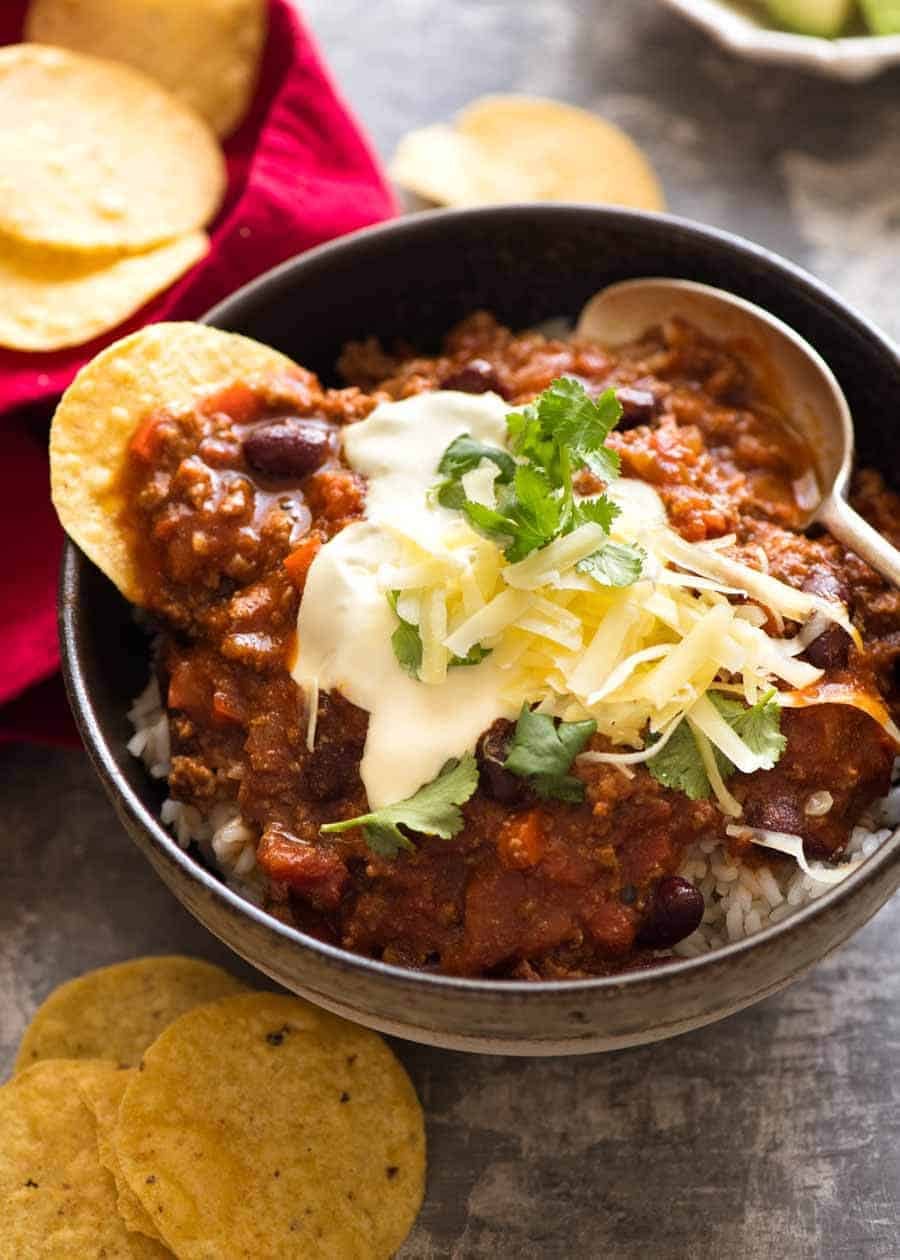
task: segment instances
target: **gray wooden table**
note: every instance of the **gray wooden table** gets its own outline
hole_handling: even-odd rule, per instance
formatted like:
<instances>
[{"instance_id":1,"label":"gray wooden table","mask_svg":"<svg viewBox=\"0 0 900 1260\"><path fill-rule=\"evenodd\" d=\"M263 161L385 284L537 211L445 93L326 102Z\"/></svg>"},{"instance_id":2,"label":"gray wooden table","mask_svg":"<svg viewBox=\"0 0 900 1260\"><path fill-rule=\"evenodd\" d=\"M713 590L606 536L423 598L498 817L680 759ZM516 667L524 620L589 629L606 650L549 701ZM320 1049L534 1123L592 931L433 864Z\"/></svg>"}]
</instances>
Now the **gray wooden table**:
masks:
<instances>
[{"instance_id":1,"label":"gray wooden table","mask_svg":"<svg viewBox=\"0 0 900 1260\"><path fill-rule=\"evenodd\" d=\"M783 994L721 1024L655 1047L577 1060L519 1060L464 1056L398 1043L427 1109L430 1143L428 1200L402 1257L506 1260L677 1259L896 1260L900 1255L900 1083L895 1073L900 1042L899 900L894 902L841 953ZM547 93L594 107L626 128L649 151L663 178L672 210L737 230L809 266L900 336L900 72L856 88L742 64L649 0L311 0L305 7L338 79L384 155L408 127L444 119L474 96L497 89ZM10 747L0 752L0 1077L34 1006L53 984L84 969L146 952L187 951L228 962L226 954L169 895L124 836L81 753Z\"/></svg>"}]
</instances>

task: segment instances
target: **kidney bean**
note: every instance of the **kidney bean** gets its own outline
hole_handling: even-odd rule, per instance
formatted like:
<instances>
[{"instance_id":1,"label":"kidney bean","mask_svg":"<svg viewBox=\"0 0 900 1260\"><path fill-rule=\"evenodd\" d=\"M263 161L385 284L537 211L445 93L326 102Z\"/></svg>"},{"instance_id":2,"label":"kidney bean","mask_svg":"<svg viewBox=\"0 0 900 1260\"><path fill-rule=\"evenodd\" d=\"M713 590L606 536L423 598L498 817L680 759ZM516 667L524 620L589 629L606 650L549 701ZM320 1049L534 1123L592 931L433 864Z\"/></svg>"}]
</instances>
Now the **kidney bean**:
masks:
<instances>
[{"instance_id":1,"label":"kidney bean","mask_svg":"<svg viewBox=\"0 0 900 1260\"><path fill-rule=\"evenodd\" d=\"M832 622L822 634L810 643L803 656L811 665L824 670L844 668L848 662L851 639L844 629ZM847 584L830 570L822 566L816 566L801 585L803 590L827 599L849 603L850 593Z\"/></svg>"},{"instance_id":2,"label":"kidney bean","mask_svg":"<svg viewBox=\"0 0 900 1260\"><path fill-rule=\"evenodd\" d=\"M656 412L656 400L654 394L648 389L641 388L637 386L624 386L616 388L616 396L623 409L623 415L619 425L619 429L626 429L651 422Z\"/></svg>"},{"instance_id":3,"label":"kidney bean","mask_svg":"<svg viewBox=\"0 0 900 1260\"><path fill-rule=\"evenodd\" d=\"M306 477L324 462L329 452L329 435L327 429L314 421L293 417L279 417L253 426L243 439L243 452L248 464L256 471L273 478L296 479Z\"/></svg>"},{"instance_id":4,"label":"kidney bean","mask_svg":"<svg viewBox=\"0 0 900 1260\"><path fill-rule=\"evenodd\" d=\"M823 633L810 643L804 654L805 659L815 667L823 670L842 669L847 666L851 641L846 632L838 624L831 623Z\"/></svg>"},{"instance_id":5,"label":"kidney bean","mask_svg":"<svg viewBox=\"0 0 900 1260\"><path fill-rule=\"evenodd\" d=\"M767 795L760 799L752 795L745 803L745 820L749 826L795 834L802 833L808 821L803 813L801 802L795 799Z\"/></svg>"},{"instance_id":6,"label":"kidney bean","mask_svg":"<svg viewBox=\"0 0 900 1260\"><path fill-rule=\"evenodd\" d=\"M829 568L817 565L810 572L804 581L801 589L806 592L814 594L826 599L834 600L849 604L850 590L845 580L837 575Z\"/></svg>"},{"instance_id":7,"label":"kidney bean","mask_svg":"<svg viewBox=\"0 0 900 1260\"><path fill-rule=\"evenodd\" d=\"M453 390L474 394L482 394L488 392L495 392L505 397L503 387L492 365L484 359L476 358L441 380L442 389Z\"/></svg>"},{"instance_id":8,"label":"kidney bean","mask_svg":"<svg viewBox=\"0 0 900 1260\"><path fill-rule=\"evenodd\" d=\"M698 889L688 881L678 876L665 876L657 885L647 917L639 930L638 939L640 944L654 948L668 948L689 936L700 925L705 907L704 898Z\"/></svg>"},{"instance_id":9,"label":"kidney bean","mask_svg":"<svg viewBox=\"0 0 900 1260\"><path fill-rule=\"evenodd\" d=\"M514 727L513 723L505 719L497 719L480 738L476 748L480 777L480 786L490 798L511 808L524 808L534 802L534 794L524 779L504 768L503 763L508 755L508 750Z\"/></svg>"}]
</instances>

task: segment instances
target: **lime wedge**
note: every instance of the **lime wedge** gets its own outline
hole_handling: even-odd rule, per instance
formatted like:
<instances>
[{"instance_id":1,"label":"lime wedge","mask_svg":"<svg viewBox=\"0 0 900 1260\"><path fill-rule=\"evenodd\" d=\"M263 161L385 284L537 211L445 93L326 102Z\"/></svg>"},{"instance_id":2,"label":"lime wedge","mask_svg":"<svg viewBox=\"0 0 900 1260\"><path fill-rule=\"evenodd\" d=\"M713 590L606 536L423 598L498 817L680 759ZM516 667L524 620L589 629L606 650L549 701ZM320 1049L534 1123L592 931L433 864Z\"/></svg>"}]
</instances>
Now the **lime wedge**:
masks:
<instances>
[{"instance_id":1,"label":"lime wedge","mask_svg":"<svg viewBox=\"0 0 900 1260\"><path fill-rule=\"evenodd\" d=\"M895 34L900 33L900 0L861 0L861 6L866 23L873 34L880 35Z\"/></svg>"},{"instance_id":2,"label":"lime wedge","mask_svg":"<svg viewBox=\"0 0 900 1260\"><path fill-rule=\"evenodd\" d=\"M850 17L853 7L853 0L766 0L768 10L773 19L789 29L798 33L829 38L839 35ZM898 0L869 0L876 8L898 8Z\"/></svg>"}]
</instances>

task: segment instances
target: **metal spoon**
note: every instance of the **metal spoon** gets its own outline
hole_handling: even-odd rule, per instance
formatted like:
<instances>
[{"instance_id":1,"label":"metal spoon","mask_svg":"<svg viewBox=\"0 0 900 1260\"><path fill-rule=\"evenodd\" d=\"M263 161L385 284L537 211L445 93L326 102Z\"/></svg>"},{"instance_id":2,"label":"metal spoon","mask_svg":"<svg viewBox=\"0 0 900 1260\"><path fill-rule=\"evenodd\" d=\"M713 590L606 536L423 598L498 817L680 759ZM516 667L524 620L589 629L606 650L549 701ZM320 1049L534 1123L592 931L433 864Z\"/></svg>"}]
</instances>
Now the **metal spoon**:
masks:
<instances>
[{"instance_id":1,"label":"metal spoon","mask_svg":"<svg viewBox=\"0 0 900 1260\"><path fill-rule=\"evenodd\" d=\"M900 552L851 508L846 499L854 452L853 424L847 401L833 373L818 353L795 331L760 307L723 290L689 281L660 278L645 278L618 283L601 290L584 307L574 333L613 346L640 338L649 328L675 316L685 319L711 338L735 344L737 349L762 368L779 404L797 432L805 437L817 463L818 501L814 492L803 506L807 513L802 529L816 521L892 583L900 587Z\"/></svg>"}]
</instances>

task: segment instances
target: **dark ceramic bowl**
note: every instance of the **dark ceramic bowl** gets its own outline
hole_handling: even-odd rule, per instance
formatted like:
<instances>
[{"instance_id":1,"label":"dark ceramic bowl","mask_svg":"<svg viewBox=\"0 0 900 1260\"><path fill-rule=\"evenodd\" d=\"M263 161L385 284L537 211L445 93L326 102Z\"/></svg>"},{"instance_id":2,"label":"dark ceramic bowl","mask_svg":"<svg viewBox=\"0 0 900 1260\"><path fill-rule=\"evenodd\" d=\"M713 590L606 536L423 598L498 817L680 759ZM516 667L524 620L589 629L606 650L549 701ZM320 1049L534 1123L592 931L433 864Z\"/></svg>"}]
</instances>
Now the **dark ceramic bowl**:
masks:
<instances>
[{"instance_id":1,"label":"dark ceramic bowl","mask_svg":"<svg viewBox=\"0 0 900 1260\"><path fill-rule=\"evenodd\" d=\"M130 732L125 710L147 678L147 647L126 604L105 578L70 545L66 551L61 579L60 622L65 673L71 701L86 745L126 829L166 883L195 916L235 951L282 984L343 1016L404 1037L450 1048L522 1054L579 1053L627 1046L672 1036L722 1017L777 991L840 945L884 904L900 883L900 838L896 835L846 881L777 926L704 957L614 978L538 983L459 979L404 970L324 945L246 903L176 844L157 819L161 792L125 748ZM270 343L330 380L343 342L370 334L405 338L428 350L452 324L479 306L517 328L554 316L574 316L592 293L612 281L650 274L683 277L724 287L773 312L804 335L832 366L852 405L862 458L891 473L900 443L895 425L900 397L900 357L876 330L805 273L769 253L726 234L668 217L583 206L537 205L426 214L393 222L314 250L249 285L209 313L208 322Z\"/></svg>"}]
</instances>

